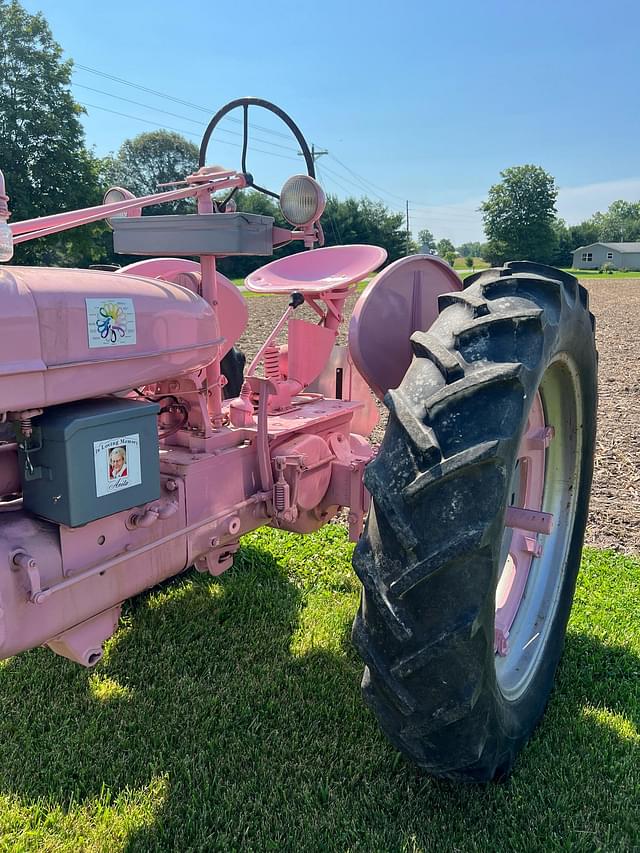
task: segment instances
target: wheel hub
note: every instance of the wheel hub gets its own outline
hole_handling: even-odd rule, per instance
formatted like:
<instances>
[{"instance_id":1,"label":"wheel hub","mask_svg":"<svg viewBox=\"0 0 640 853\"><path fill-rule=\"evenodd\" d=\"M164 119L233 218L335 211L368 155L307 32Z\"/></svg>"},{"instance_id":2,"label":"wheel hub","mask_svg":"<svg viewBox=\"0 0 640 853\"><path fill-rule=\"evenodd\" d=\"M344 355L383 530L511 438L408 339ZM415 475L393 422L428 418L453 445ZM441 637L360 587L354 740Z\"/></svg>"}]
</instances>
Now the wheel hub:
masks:
<instances>
[{"instance_id":1,"label":"wheel hub","mask_svg":"<svg viewBox=\"0 0 640 853\"><path fill-rule=\"evenodd\" d=\"M580 386L575 369L566 357L561 356L548 367L536 393L519 449L509 490L500 560L502 568L496 591L495 636L495 661L498 684L506 698L515 699L525 690L535 671L557 608L576 511L576 486L579 475L582 445L577 413L580 409Z\"/></svg>"}]
</instances>

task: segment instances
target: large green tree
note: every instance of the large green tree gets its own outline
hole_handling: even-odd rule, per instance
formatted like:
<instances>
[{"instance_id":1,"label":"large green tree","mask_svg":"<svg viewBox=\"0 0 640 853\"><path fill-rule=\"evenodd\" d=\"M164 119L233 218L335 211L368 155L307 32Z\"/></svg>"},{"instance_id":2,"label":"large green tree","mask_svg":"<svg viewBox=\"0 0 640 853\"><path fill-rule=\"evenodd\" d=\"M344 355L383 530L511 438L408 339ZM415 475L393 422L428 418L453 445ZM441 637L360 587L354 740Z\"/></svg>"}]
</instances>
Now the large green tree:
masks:
<instances>
[{"instance_id":1,"label":"large green tree","mask_svg":"<svg viewBox=\"0 0 640 853\"><path fill-rule=\"evenodd\" d=\"M455 258L455 248L451 240L447 238L443 238L438 242L436 247L438 255L443 258L445 258L449 255L453 255Z\"/></svg>"},{"instance_id":2,"label":"large green tree","mask_svg":"<svg viewBox=\"0 0 640 853\"><path fill-rule=\"evenodd\" d=\"M340 200L331 194L327 200L327 206L322 219L327 245L342 244L368 243L381 246L387 250L389 262L406 255L408 246L410 252L418 248L407 237L405 218L402 213L393 213L381 202L376 202L364 197L359 199L351 198Z\"/></svg>"},{"instance_id":3,"label":"large green tree","mask_svg":"<svg viewBox=\"0 0 640 853\"><path fill-rule=\"evenodd\" d=\"M571 267L573 259L573 251L578 247L599 241L598 231L592 220L587 220L577 225L567 226L563 219L556 219L554 223L554 229L556 241L555 248L555 253L551 260L553 265L561 267Z\"/></svg>"},{"instance_id":4,"label":"large green tree","mask_svg":"<svg viewBox=\"0 0 640 853\"><path fill-rule=\"evenodd\" d=\"M18 220L100 203L100 164L85 147L84 134L79 118L83 110L74 100L69 88L72 63L62 59L62 49L56 42L45 19L41 14L31 15L15 0L0 0L0 167L5 175L13 219ZM98 224L16 246L16 262L79 264L102 259L104 251L103 235L106 227Z\"/></svg>"},{"instance_id":5,"label":"large green tree","mask_svg":"<svg viewBox=\"0 0 640 853\"><path fill-rule=\"evenodd\" d=\"M179 133L163 130L157 130L140 134L123 142L116 156L111 158L108 168L111 183L122 186L139 196L158 192L160 184L180 180L198 169L198 147ZM145 215L160 213L164 214L194 212L194 203L191 199L145 208Z\"/></svg>"},{"instance_id":6,"label":"large green tree","mask_svg":"<svg viewBox=\"0 0 640 853\"><path fill-rule=\"evenodd\" d=\"M597 240L608 242L627 242L640 240L640 202L629 202L622 200L615 200L605 213L597 212L590 221L597 234Z\"/></svg>"},{"instance_id":7,"label":"large green tree","mask_svg":"<svg viewBox=\"0 0 640 853\"><path fill-rule=\"evenodd\" d=\"M432 233L429 229L425 228L418 232L417 241L420 251L429 252L436 251L436 241Z\"/></svg>"},{"instance_id":8,"label":"large green tree","mask_svg":"<svg viewBox=\"0 0 640 853\"><path fill-rule=\"evenodd\" d=\"M502 181L490 188L487 200L481 205L485 232L488 238L487 250L491 263L500 263L506 260L517 260L526 259L545 263L552 262L556 252L556 234L554 228L557 188L553 177L540 167L531 164L507 168L501 173Z\"/></svg>"},{"instance_id":9,"label":"large green tree","mask_svg":"<svg viewBox=\"0 0 640 853\"><path fill-rule=\"evenodd\" d=\"M464 258L471 257L482 257L483 244L478 241L473 241L459 245L456 250L458 254Z\"/></svg>"}]
</instances>

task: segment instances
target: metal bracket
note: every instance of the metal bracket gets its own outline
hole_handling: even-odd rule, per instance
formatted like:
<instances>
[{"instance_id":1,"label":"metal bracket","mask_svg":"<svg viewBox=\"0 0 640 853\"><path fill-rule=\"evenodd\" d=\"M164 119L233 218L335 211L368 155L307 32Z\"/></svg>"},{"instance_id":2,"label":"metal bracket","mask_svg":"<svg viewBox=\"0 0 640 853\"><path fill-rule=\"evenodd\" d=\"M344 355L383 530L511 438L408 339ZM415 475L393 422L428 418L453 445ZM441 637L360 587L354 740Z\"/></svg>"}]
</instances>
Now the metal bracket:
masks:
<instances>
[{"instance_id":1,"label":"metal bracket","mask_svg":"<svg viewBox=\"0 0 640 853\"><path fill-rule=\"evenodd\" d=\"M213 576L217 576L223 573L233 565L234 556L239 548L239 542L233 542L217 548L213 548L204 555L197 558L195 562L195 567L198 572L208 572Z\"/></svg>"},{"instance_id":2,"label":"metal bracket","mask_svg":"<svg viewBox=\"0 0 640 853\"><path fill-rule=\"evenodd\" d=\"M34 465L31 459L31 454L35 454L42 450L42 435L39 427L34 427L27 433L23 430L21 426L17 426L18 444L18 448L22 451L24 458L23 476L26 481L33 481L43 479L50 480L53 478L51 469L38 465Z\"/></svg>"},{"instance_id":3,"label":"metal bracket","mask_svg":"<svg viewBox=\"0 0 640 853\"><path fill-rule=\"evenodd\" d=\"M33 601L35 597L41 590L41 579L38 566L34 558L22 549L17 549L9 554L9 563L12 570L18 572L21 568L25 571L29 585L29 598Z\"/></svg>"},{"instance_id":4,"label":"metal bracket","mask_svg":"<svg viewBox=\"0 0 640 853\"><path fill-rule=\"evenodd\" d=\"M368 493L363 484L363 472L368 460L354 457L348 461L335 460L332 464L332 473L329 488L323 501L325 505L335 504L345 507L349 507L349 537L351 541L357 541L362 532L364 517L369 508L370 498Z\"/></svg>"}]
</instances>

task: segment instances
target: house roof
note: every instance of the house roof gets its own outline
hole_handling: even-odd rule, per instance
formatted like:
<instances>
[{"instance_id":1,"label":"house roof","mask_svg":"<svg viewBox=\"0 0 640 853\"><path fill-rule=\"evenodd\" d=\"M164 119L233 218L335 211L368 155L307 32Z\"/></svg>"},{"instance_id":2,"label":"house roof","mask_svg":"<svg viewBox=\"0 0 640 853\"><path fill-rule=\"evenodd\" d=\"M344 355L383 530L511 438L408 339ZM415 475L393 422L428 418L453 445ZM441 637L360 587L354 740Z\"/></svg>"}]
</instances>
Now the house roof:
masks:
<instances>
[{"instance_id":1,"label":"house roof","mask_svg":"<svg viewBox=\"0 0 640 853\"><path fill-rule=\"evenodd\" d=\"M583 246L577 247L574 251L584 250L592 246L599 245L604 246L610 249L616 250L622 253L640 253L640 242L604 242L599 241Z\"/></svg>"}]
</instances>

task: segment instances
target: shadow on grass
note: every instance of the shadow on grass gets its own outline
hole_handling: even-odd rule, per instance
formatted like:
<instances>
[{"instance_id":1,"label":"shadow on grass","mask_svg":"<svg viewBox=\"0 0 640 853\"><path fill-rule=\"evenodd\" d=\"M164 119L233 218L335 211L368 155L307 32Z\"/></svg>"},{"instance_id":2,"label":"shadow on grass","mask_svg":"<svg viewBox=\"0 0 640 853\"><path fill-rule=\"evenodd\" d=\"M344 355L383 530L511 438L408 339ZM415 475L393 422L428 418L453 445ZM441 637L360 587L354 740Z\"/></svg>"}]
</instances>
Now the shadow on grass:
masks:
<instances>
[{"instance_id":1,"label":"shadow on grass","mask_svg":"<svg viewBox=\"0 0 640 853\"><path fill-rule=\"evenodd\" d=\"M0 792L28 801L40 799L67 811L109 789L113 795L143 789L159 776L167 779L165 798L148 826L131 831L127 849L428 850L567 849L628 849L637 827L633 793L637 784L638 744L628 727L640 728L637 687L640 659L623 649L606 647L586 635L569 635L558 683L547 717L521 758L510 782L503 786L465 787L430 780L405 764L387 744L359 697L360 663L349 646L292 653L292 641L305 600L270 553L244 547L236 568L220 580L193 574L131 602L123 628L94 674L39 649L15 659L0 669ZM344 618L338 632L346 637L349 621ZM608 708L608 716L589 709Z\"/></svg>"}]
</instances>

